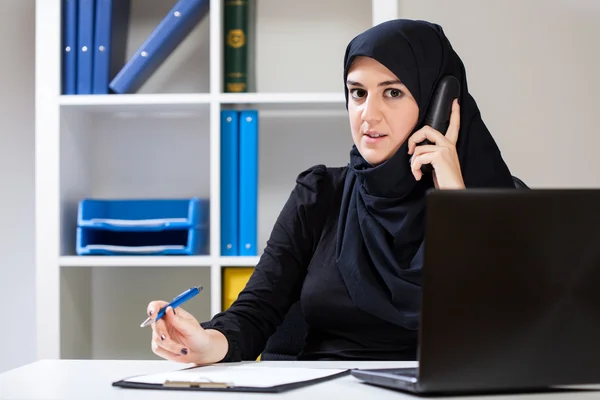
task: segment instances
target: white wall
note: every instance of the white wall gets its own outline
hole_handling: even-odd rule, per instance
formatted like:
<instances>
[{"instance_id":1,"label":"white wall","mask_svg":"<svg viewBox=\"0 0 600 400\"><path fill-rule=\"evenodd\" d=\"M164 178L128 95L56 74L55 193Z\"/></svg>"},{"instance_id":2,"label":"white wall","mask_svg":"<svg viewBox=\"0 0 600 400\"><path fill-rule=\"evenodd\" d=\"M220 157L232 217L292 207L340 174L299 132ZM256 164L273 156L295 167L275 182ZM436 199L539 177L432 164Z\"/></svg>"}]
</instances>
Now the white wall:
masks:
<instances>
[{"instance_id":1,"label":"white wall","mask_svg":"<svg viewBox=\"0 0 600 400\"><path fill-rule=\"evenodd\" d=\"M0 372L34 361L36 349L34 331L35 309L33 240L34 236L34 53L34 6L35 0L1 0L0 5L0 35L2 54L0 65L0 184L2 188L0 199L0 251L2 258L0 265L0 301L2 305L2 347L0 351Z\"/></svg>"},{"instance_id":2,"label":"white wall","mask_svg":"<svg viewBox=\"0 0 600 400\"><path fill-rule=\"evenodd\" d=\"M484 119L500 146L512 172L534 187L600 187L600 158L597 150L600 146L600 133L597 121L600 87L598 68L600 53L598 42L600 35L600 1L594 0L398 0L399 17L423 19L440 24L466 65L470 88L479 104Z\"/></svg>"}]
</instances>

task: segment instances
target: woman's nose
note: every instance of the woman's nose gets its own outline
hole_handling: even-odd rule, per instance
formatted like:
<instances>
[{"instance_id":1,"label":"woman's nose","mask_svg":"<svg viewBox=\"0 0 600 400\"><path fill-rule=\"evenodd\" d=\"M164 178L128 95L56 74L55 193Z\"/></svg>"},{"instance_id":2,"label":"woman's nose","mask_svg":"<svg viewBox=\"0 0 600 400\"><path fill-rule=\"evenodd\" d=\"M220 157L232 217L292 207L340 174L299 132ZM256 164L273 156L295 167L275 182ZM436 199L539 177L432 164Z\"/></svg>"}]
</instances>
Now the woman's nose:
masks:
<instances>
[{"instance_id":1,"label":"woman's nose","mask_svg":"<svg viewBox=\"0 0 600 400\"><path fill-rule=\"evenodd\" d=\"M382 120L382 114L380 102L375 98L367 98L363 105L363 109L361 115L362 120L366 122L376 122Z\"/></svg>"}]
</instances>

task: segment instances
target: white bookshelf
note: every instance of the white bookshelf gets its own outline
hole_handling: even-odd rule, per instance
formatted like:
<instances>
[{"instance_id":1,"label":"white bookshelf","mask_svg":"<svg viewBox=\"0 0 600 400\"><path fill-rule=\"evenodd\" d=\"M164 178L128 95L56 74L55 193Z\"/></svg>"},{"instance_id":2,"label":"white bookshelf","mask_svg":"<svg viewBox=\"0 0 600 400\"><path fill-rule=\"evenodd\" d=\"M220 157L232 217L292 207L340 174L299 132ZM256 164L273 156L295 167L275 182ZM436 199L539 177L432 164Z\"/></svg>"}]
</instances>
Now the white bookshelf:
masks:
<instances>
[{"instance_id":1,"label":"white bookshelf","mask_svg":"<svg viewBox=\"0 0 600 400\"><path fill-rule=\"evenodd\" d=\"M257 0L254 48L255 91L241 94L222 93L221 0L211 0L210 13L136 94L61 96L60 21L60 0L37 1L36 6L36 295L37 358L155 358L150 349L150 331L139 328L148 300L170 299L192 285L202 284L206 291L185 306L201 321L221 311L221 275L223 267L253 267L261 257L224 257L220 255L220 169L220 110L231 107L259 109L259 165L258 248L263 249L274 222L295 183L296 175L313 164L345 165L352 145L342 91L342 63L345 46L353 36L372 25L398 16L397 0L307 0ZM210 253L205 256L76 256L75 248L77 202L85 197L189 197L194 196L210 198ZM133 52L174 4L176 0L134 0L128 42L128 54Z\"/></svg>"},{"instance_id":2,"label":"white bookshelf","mask_svg":"<svg viewBox=\"0 0 600 400\"><path fill-rule=\"evenodd\" d=\"M260 256L237 256L239 257L227 256L214 257L206 256L165 256L161 257L145 256L113 256L109 257L101 256L61 256L59 263L61 267L166 267L170 266L177 267L209 267L215 264L226 266L236 267L255 266L259 260Z\"/></svg>"}]
</instances>

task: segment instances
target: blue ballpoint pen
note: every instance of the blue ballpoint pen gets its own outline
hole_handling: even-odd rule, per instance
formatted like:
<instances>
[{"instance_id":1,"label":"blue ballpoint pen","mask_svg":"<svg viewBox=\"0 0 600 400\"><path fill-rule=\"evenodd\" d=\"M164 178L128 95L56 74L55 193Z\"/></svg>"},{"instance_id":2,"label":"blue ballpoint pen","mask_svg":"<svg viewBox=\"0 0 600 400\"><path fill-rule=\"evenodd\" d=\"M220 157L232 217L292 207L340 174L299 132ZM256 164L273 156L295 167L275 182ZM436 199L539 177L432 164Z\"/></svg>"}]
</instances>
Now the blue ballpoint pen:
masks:
<instances>
[{"instance_id":1,"label":"blue ballpoint pen","mask_svg":"<svg viewBox=\"0 0 600 400\"><path fill-rule=\"evenodd\" d=\"M174 309L180 305L186 302L198 294L204 288L201 286L197 286L189 289L182 293L171 301L170 303L159 310L155 318L149 317L139 326L142 328L149 325L164 316L166 309L170 306Z\"/></svg>"}]
</instances>

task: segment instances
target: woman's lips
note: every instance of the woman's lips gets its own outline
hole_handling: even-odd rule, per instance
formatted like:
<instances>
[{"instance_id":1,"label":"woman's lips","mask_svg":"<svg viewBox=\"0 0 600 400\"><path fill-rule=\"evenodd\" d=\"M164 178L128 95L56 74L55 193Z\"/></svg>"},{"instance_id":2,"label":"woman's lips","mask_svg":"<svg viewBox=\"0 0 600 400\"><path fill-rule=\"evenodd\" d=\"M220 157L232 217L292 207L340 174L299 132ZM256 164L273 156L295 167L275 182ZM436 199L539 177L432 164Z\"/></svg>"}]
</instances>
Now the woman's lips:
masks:
<instances>
[{"instance_id":1,"label":"woman's lips","mask_svg":"<svg viewBox=\"0 0 600 400\"><path fill-rule=\"evenodd\" d=\"M363 139L366 143L371 144L375 144L380 142L387 137L387 134L375 131L368 131L363 134Z\"/></svg>"}]
</instances>

